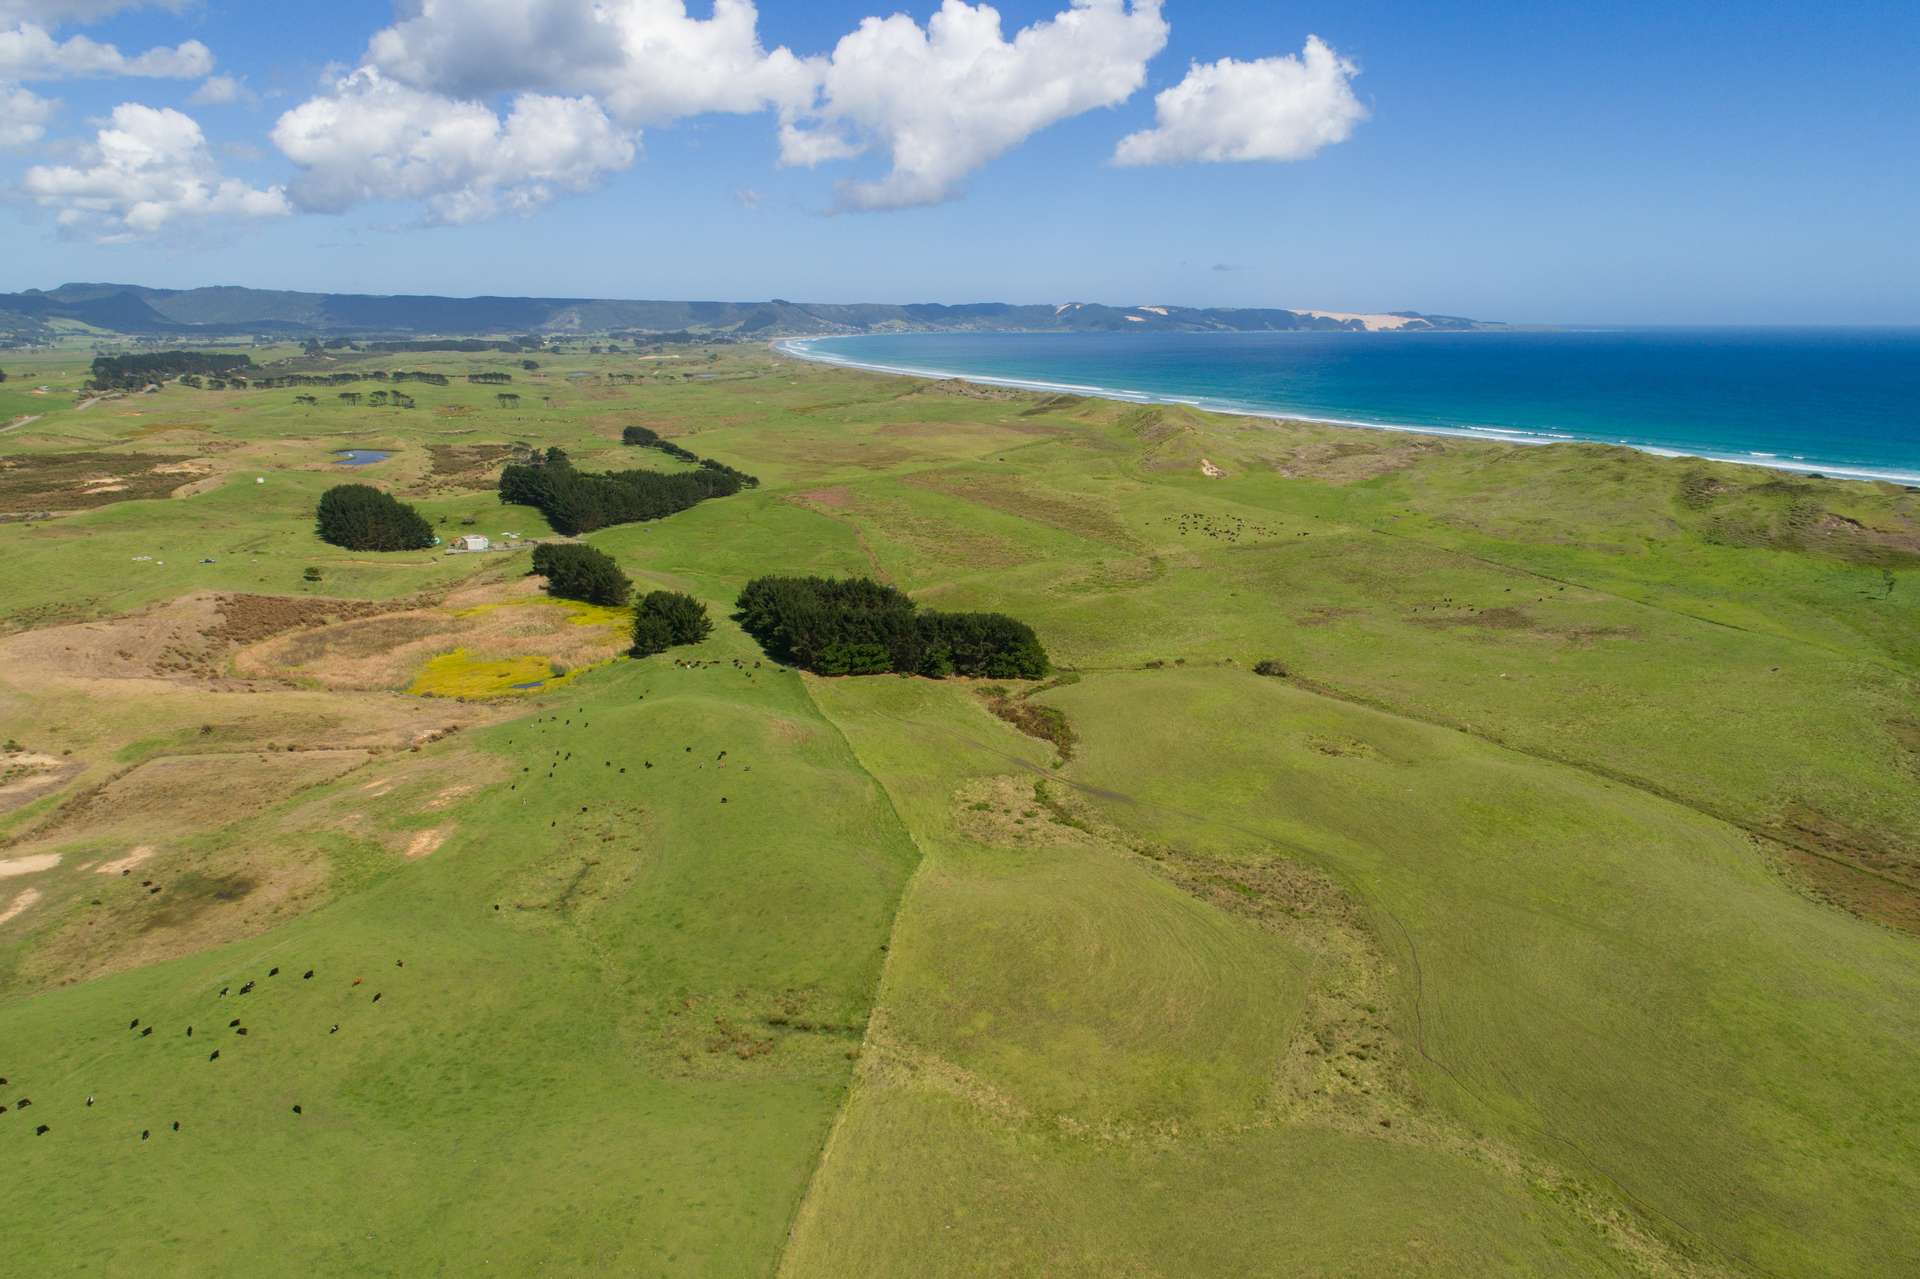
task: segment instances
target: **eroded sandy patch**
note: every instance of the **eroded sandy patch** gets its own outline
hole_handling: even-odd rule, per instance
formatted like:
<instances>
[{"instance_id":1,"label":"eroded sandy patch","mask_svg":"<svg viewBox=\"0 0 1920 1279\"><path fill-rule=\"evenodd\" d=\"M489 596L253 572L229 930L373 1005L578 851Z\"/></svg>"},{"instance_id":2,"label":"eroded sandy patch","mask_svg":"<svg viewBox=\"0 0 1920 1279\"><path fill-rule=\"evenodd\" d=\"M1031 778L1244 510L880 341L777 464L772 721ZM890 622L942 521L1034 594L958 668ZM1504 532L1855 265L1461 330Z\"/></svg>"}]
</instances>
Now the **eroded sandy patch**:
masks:
<instances>
[{"instance_id":1,"label":"eroded sandy patch","mask_svg":"<svg viewBox=\"0 0 1920 1279\"><path fill-rule=\"evenodd\" d=\"M4 911L0 911L0 925L4 925L25 912L37 903L42 896L38 890L30 888L19 893Z\"/></svg>"},{"instance_id":2,"label":"eroded sandy patch","mask_svg":"<svg viewBox=\"0 0 1920 1279\"><path fill-rule=\"evenodd\" d=\"M449 827L418 832L410 842L404 854L407 860L419 860L431 855L439 849L451 835L453 828Z\"/></svg>"},{"instance_id":3,"label":"eroded sandy patch","mask_svg":"<svg viewBox=\"0 0 1920 1279\"><path fill-rule=\"evenodd\" d=\"M127 872L153 857L157 850L151 845L142 845L134 848L124 857L98 867L95 872L102 875L119 875Z\"/></svg>"},{"instance_id":4,"label":"eroded sandy patch","mask_svg":"<svg viewBox=\"0 0 1920 1279\"><path fill-rule=\"evenodd\" d=\"M37 873L57 867L63 858L55 852L0 861L0 879L10 878Z\"/></svg>"}]
</instances>

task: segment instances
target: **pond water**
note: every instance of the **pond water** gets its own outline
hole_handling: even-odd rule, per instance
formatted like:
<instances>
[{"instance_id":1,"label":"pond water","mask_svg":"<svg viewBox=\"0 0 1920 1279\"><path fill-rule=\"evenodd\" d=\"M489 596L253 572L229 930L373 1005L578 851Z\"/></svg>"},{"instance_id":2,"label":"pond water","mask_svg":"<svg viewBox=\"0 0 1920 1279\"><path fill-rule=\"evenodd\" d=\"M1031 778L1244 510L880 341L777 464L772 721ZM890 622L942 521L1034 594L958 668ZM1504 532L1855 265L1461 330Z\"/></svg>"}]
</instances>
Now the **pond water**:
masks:
<instances>
[{"instance_id":1,"label":"pond water","mask_svg":"<svg viewBox=\"0 0 1920 1279\"><path fill-rule=\"evenodd\" d=\"M346 466L362 466L374 464L390 458L393 454L389 451L348 449L335 451L338 464Z\"/></svg>"},{"instance_id":2,"label":"pond water","mask_svg":"<svg viewBox=\"0 0 1920 1279\"><path fill-rule=\"evenodd\" d=\"M529 690L541 688L546 684L545 680L534 681L512 685L512 690Z\"/></svg>"}]
</instances>

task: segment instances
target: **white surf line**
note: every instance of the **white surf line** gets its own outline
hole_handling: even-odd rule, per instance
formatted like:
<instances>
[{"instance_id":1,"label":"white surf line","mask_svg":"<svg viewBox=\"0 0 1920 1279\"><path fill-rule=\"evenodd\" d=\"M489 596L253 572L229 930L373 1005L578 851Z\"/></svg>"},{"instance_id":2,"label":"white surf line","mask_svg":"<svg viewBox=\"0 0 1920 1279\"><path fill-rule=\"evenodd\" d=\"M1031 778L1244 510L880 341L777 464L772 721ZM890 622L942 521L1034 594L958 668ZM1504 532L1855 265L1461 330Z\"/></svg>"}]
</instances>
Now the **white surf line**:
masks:
<instances>
[{"instance_id":1,"label":"white surf line","mask_svg":"<svg viewBox=\"0 0 1920 1279\"><path fill-rule=\"evenodd\" d=\"M1792 461L1763 453L1734 454L1699 451L1545 430L1508 427L1454 427L1376 422L1266 409L1201 398L867 362L812 349L812 339L786 339L772 344L776 353L813 363L897 376L960 381L1003 388L1081 395L1128 403L1181 405L1224 415L1278 422L1290 421L1388 432L1478 440L1520 445L1581 443L1627 448L1654 456L1699 459L1828 478L1920 487L1920 473L1811 461L1796 456Z\"/></svg>"}]
</instances>

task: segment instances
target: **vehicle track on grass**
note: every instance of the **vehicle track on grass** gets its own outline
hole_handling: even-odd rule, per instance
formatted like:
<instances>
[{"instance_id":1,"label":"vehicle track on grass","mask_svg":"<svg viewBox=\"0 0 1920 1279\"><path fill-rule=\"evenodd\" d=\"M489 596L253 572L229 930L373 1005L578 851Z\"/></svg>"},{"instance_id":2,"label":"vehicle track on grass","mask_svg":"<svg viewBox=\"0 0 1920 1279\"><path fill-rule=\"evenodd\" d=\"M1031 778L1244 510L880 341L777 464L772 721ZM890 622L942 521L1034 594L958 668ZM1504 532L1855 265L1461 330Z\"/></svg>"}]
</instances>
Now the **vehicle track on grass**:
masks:
<instances>
[{"instance_id":1,"label":"vehicle track on grass","mask_svg":"<svg viewBox=\"0 0 1920 1279\"><path fill-rule=\"evenodd\" d=\"M881 715L892 722L922 732L942 735L1082 794L1245 836L1297 859L1327 870L1326 859L1311 847L1218 816L1143 799L1138 796L1077 781L951 727L893 715ZM1787 1279L1780 1272L1769 1270L1739 1251L1706 1236L1632 1192L1579 1143L1547 1127L1515 1119L1515 1126L1566 1151L1631 1207L1664 1224L1697 1249L1769 1279ZM1485 1094L1474 1087L1454 1066L1434 1055L1427 1045L1425 1032L1427 996L1417 950L1410 932L1398 915L1359 892L1336 871L1336 876L1370 915L1384 914L1396 927L1406 947L1412 983L1413 1045L1416 1054L1491 1113L1502 1113ZM1376 917L1374 932L1384 935Z\"/></svg>"}]
</instances>

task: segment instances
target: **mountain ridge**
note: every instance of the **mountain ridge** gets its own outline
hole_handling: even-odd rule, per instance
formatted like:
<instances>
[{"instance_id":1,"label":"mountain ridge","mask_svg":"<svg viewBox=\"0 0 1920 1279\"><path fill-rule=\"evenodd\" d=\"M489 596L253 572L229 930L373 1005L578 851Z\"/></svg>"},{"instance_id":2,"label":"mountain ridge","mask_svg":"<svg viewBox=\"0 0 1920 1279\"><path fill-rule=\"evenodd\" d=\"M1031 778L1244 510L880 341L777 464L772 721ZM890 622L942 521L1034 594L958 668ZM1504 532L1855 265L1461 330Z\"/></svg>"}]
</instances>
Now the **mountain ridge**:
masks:
<instances>
[{"instance_id":1,"label":"mountain ridge","mask_svg":"<svg viewBox=\"0 0 1920 1279\"><path fill-rule=\"evenodd\" d=\"M257 289L225 285L176 290L124 284L74 282L53 289L0 294L0 339L15 345L48 340L75 325L127 336L313 336L410 337L459 334L680 333L755 338L930 330L1011 331L1166 331L1189 332L1460 330L1501 327L1469 318L1412 312L1362 313L1280 308L1201 308L1154 305L1123 307L1100 303L1022 304L991 302L959 304L803 303L779 299L756 302L646 300L540 297L339 294Z\"/></svg>"}]
</instances>

